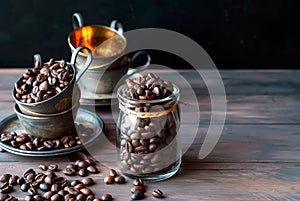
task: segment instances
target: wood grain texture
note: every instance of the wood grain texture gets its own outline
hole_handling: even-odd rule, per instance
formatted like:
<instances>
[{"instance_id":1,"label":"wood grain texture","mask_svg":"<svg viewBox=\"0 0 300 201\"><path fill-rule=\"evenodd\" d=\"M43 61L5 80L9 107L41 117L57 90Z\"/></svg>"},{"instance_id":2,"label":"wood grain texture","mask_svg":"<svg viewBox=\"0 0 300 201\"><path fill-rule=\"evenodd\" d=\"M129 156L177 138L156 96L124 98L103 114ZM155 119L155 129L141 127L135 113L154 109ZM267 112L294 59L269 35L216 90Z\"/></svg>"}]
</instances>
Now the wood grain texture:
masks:
<instances>
[{"instance_id":1,"label":"wood grain texture","mask_svg":"<svg viewBox=\"0 0 300 201\"><path fill-rule=\"evenodd\" d=\"M251 70L221 71L226 91L227 107L226 123L222 134L218 143L210 155L203 160L198 160L198 154L201 147L209 125L211 116L211 111L209 94L203 82L199 76L190 70L184 70L179 73L188 79L197 96L197 101L181 106L182 112L187 114L181 125L182 133L182 144L186 151L183 156L183 163L177 175L163 182L149 183L145 200L158 200L151 196L151 190L158 187L166 193L164 200L173 200L177 201L188 200L264 200L300 200L300 108L300 71L294 70ZM36 167L41 163L58 163L61 168L75 159L73 155L45 158L22 157L7 153L0 153L0 173L6 172L20 174L30 167ZM101 195L106 192L114 195L115 200L130 200L130 181L125 185L116 185L108 186L103 184L103 177L107 174L110 167L116 168L114 160L115 150L105 150L101 155L101 161L97 164L101 172L95 176L97 184L92 188L97 195ZM0 69L0 121L13 112L14 101L11 96L11 91L13 84L25 69ZM110 108L99 107L95 110L105 122L105 134L114 144L116 127ZM195 115L195 106L200 108L200 122L196 122L187 117ZM183 100L188 96L185 83L178 83L181 88ZM169 71L156 71L163 76L168 76ZM21 198L25 195L16 191L12 194ZM211 76L209 80L209 84L214 84L215 77ZM198 129L197 134L193 133L194 128ZM221 122L213 122L214 125Z\"/></svg>"}]
</instances>

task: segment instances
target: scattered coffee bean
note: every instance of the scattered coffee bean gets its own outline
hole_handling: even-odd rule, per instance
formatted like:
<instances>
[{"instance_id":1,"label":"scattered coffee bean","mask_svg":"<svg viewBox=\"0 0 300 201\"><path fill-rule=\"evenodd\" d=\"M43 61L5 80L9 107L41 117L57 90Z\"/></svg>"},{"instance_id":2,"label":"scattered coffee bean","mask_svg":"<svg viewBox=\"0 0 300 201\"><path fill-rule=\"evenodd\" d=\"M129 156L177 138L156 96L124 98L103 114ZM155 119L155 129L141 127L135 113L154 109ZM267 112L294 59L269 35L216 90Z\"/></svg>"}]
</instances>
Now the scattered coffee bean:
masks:
<instances>
[{"instance_id":1,"label":"scattered coffee bean","mask_svg":"<svg viewBox=\"0 0 300 201\"><path fill-rule=\"evenodd\" d=\"M157 189L155 189L154 191L153 189L152 195L157 198L162 198L163 196L163 192L161 190Z\"/></svg>"},{"instance_id":2,"label":"scattered coffee bean","mask_svg":"<svg viewBox=\"0 0 300 201\"><path fill-rule=\"evenodd\" d=\"M84 184L86 186L92 186L94 184L94 180L92 178L88 177L89 178L85 178L81 180L82 184Z\"/></svg>"},{"instance_id":3,"label":"scattered coffee bean","mask_svg":"<svg viewBox=\"0 0 300 201\"><path fill-rule=\"evenodd\" d=\"M103 194L101 198L103 201L112 201L113 198L112 198L111 194Z\"/></svg>"},{"instance_id":4,"label":"scattered coffee bean","mask_svg":"<svg viewBox=\"0 0 300 201\"><path fill-rule=\"evenodd\" d=\"M136 186L144 186L144 183L142 179L141 178L137 178L133 180L133 185Z\"/></svg>"},{"instance_id":5,"label":"scattered coffee bean","mask_svg":"<svg viewBox=\"0 0 300 201\"><path fill-rule=\"evenodd\" d=\"M112 169L110 169L109 174L109 176L115 177L114 178L118 176L118 172L117 174L116 170Z\"/></svg>"},{"instance_id":6,"label":"scattered coffee bean","mask_svg":"<svg viewBox=\"0 0 300 201\"><path fill-rule=\"evenodd\" d=\"M39 165L39 168L44 171L45 171L49 168L44 164L40 164L42 165ZM38 139L37 137L36 139Z\"/></svg>"},{"instance_id":7,"label":"scattered coffee bean","mask_svg":"<svg viewBox=\"0 0 300 201\"><path fill-rule=\"evenodd\" d=\"M124 184L125 182L125 177L124 177L120 175L114 178L114 182L118 184Z\"/></svg>"},{"instance_id":8,"label":"scattered coffee bean","mask_svg":"<svg viewBox=\"0 0 300 201\"><path fill-rule=\"evenodd\" d=\"M2 183L7 182L8 182L11 176L11 174L4 174L0 176L0 182L4 182Z\"/></svg>"},{"instance_id":9,"label":"scattered coffee bean","mask_svg":"<svg viewBox=\"0 0 300 201\"><path fill-rule=\"evenodd\" d=\"M63 171L64 174L70 176L72 176L76 174L76 170L75 169L70 167L71 168L66 167Z\"/></svg>"},{"instance_id":10,"label":"scattered coffee bean","mask_svg":"<svg viewBox=\"0 0 300 201\"><path fill-rule=\"evenodd\" d=\"M35 201L34 197L31 195L26 195L28 196L25 196L24 200L25 198L25 201Z\"/></svg>"},{"instance_id":11,"label":"scattered coffee bean","mask_svg":"<svg viewBox=\"0 0 300 201\"><path fill-rule=\"evenodd\" d=\"M109 175L110 176L106 176L104 179L104 183L107 184L113 184L114 182L114 177Z\"/></svg>"},{"instance_id":12,"label":"scattered coffee bean","mask_svg":"<svg viewBox=\"0 0 300 201\"><path fill-rule=\"evenodd\" d=\"M52 164L48 166L48 169L51 171L57 171L58 169L58 165L56 164Z\"/></svg>"},{"instance_id":13,"label":"scattered coffee bean","mask_svg":"<svg viewBox=\"0 0 300 201\"><path fill-rule=\"evenodd\" d=\"M64 199L64 197L62 195L58 194L53 194L55 195L51 196L50 200L53 201L63 201Z\"/></svg>"},{"instance_id":14,"label":"scattered coffee bean","mask_svg":"<svg viewBox=\"0 0 300 201\"><path fill-rule=\"evenodd\" d=\"M144 186L133 186L133 188L131 188L131 191L132 193L138 191L145 192L146 191Z\"/></svg>"},{"instance_id":15,"label":"scattered coffee bean","mask_svg":"<svg viewBox=\"0 0 300 201\"><path fill-rule=\"evenodd\" d=\"M133 200L140 200L144 198L145 197L143 192L141 191L136 191L132 193L131 198Z\"/></svg>"},{"instance_id":16,"label":"scattered coffee bean","mask_svg":"<svg viewBox=\"0 0 300 201\"><path fill-rule=\"evenodd\" d=\"M97 168L94 166L88 166L87 169L90 173L95 174L97 174L99 172Z\"/></svg>"},{"instance_id":17,"label":"scattered coffee bean","mask_svg":"<svg viewBox=\"0 0 300 201\"><path fill-rule=\"evenodd\" d=\"M20 178L16 175L12 175L14 176L11 176L8 182L9 182L9 184L14 186L18 184L18 179Z\"/></svg>"},{"instance_id":18,"label":"scattered coffee bean","mask_svg":"<svg viewBox=\"0 0 300 201\"><path fill-rule=\"evenodd\" d=\"M86 168L83 168L78 171L79 176L86 177L84 176L88 176L89 172Z\"/></svg>"}]
</instances>

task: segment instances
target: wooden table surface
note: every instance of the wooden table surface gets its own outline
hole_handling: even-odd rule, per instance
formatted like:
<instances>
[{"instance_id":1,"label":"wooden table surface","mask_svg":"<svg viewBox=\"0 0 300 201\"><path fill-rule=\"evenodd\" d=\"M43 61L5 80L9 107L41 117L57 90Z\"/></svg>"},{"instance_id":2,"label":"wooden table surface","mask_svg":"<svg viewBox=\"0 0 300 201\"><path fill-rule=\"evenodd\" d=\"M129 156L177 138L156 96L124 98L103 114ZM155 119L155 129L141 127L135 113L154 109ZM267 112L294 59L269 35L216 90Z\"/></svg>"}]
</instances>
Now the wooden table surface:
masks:
<instances>
[{"instance_id":1,"label":"wooden table surface","mask_svg":"<svg viewBox=\"0 0 300 201\"><path fill-rule=\"evenodd\" d=\"M148 189L145 200L158 200L151 195L151 189L157 188L162 189L166 196L163 200L231 200L300 200L300 78L300 71L294 70L228 70L220 72L224 82L227 98L227 114L225 126L219 142L209 156L202 160L198 160L198 154L203 142L203 137L208 128L210 117L210 99L204 84L194 71L184 70L180 72L190 83L197 95L201 117L198 133L187 151L183 156L183 162L177 175L163 182L148 183ZM62 168L78 157L83 157L88 153L84 152L55 157L45 158L24 157L5 152L0 153L0 173L21 174L30 167L37 169L40 163L50 164L57 163ZM11 96L11 90L16 79L22 75L25 69L0 69L0 120L13 113L14 102ZM101 172L93 177L96 179L96 185L91 188L98 197L105 193L111 193L116 201L121 200L130 200L131 181L124 185L104 185L103 179L111 167L116 168L115 162L108 165L106 161L99 161L97 165ZM104 121L105 125L104 133L114 140L115 132L115 124L112 118L110 108L97 107L96 111ZM11 193L23 201L24 194L18 190ZM190 136L188 132L182 134L183 144ZM116 156L114 152L105 153L108 159ZM182 106L182 112L188 112L188 106ZM211 77L209 83L214 83L215 78ZM169 73L166 71L160 71L161 75Z\"/></svg>"}]
</instances>

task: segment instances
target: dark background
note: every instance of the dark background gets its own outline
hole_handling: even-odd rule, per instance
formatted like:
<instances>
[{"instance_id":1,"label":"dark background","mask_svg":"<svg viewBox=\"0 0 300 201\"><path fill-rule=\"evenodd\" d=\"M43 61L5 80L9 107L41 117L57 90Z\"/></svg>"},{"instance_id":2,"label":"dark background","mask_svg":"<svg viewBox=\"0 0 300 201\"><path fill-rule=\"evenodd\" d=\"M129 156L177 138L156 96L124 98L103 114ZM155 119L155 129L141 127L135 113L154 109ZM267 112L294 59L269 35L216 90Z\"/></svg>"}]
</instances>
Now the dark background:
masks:
<instances>
[{"instance_id":1,"label":"dark background","mask_svg":"<svg viewBox=\"0 0 300 201\"><path fill-rule=\"evenodd\" d=\"M231 68L300 68L300 12L299 1L283 0L197 0L193 1L185 0L75 0L46 1L36 0L19 1L15 0L0 0L0 67L14 66L19 67L29 67L32 63L32 55L39 52L45 60L51 57L60 58L70 58L70 52L66 41L68 33L72 30L71 17L74 12L81 12L84 17L86 24L101 24L108 25L112 19L117 19L122 22L126 31L139 28L163 28L173 30L186 35L197 42L207 51L218 67L224 69ZM186 67L184 62L169 55L154 53L153 60L157 63L167 63L175 67Z\"/></svg>"}]
</instances>

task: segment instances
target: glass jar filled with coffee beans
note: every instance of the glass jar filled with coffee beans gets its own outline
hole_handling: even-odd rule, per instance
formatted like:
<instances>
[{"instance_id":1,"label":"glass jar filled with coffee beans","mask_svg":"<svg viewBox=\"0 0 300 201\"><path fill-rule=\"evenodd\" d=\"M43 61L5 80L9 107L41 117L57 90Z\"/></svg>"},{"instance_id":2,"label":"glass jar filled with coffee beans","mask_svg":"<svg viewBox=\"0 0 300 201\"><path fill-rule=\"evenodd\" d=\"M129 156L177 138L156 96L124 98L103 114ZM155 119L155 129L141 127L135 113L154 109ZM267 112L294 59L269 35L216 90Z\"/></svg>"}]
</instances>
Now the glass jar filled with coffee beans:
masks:
<instances>
[{"instance_id":1,"label":"glass jar filled with coffee beans","mask_svg":"<svg viewBox=\"0 0 300 201\"><path fill-rule=\"evenodd\" d=\"M163 80L153 73L150 73L145 76L138 77L133 80L128 78L125 84L118 89L118 97L120 113L118 118L117 135L117 154L118 166L121 172L126 176L134 178L138 177L147 180L156 181L169 178L177 172L181 163L181 141L178 131L180 124L180 118L179 101L180 95L179 88L175 85L168 81Z\"/></svg>"}]
</instances>

